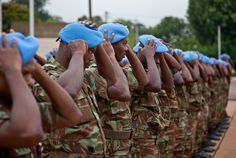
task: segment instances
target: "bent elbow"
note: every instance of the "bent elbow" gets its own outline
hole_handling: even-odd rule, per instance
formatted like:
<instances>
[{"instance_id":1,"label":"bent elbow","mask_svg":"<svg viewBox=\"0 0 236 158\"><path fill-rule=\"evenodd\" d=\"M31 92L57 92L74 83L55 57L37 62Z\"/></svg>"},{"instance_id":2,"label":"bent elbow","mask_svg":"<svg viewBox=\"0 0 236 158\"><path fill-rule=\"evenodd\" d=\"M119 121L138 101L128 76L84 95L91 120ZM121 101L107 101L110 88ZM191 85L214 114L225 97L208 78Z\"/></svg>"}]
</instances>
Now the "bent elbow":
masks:
<instances>
[{"instance_id":1,"label":"bent elbow","mask_svg":"<svg viewBox=\"0 0 236 158\"><path fill-rule=\"evenodd\" d=\"M157 84L153 85L149 85L145 86L145 90L151 92L157 92L161 90L161 85Z\"/></svg>"},{"instance_id":2,"label":"bent elbow","mask_svg":"<svg viewBox=\"0 0 236 158\"><path fill-rule=\"evenodd\" d=\"M122 101L128 101L132 98L131 97L130 93L128 89L127 90L123 89L119 89L114 87L110 87L109 89L108 87L108 97L111 99Z\"/></svg>"}]
</instances>

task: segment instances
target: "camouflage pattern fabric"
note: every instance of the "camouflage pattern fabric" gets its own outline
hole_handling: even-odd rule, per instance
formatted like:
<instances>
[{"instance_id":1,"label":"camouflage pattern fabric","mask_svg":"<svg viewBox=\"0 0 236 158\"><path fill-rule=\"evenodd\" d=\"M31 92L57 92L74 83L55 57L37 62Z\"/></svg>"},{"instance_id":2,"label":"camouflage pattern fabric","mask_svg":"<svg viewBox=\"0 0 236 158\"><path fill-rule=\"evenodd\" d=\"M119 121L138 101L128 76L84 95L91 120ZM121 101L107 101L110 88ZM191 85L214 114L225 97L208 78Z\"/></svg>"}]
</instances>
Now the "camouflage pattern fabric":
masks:
<instances>
[{"instance_id":1,"label":"camouflage pattern fabric","mask_svg":"<svg viewBox=\"0 0 236 158\"><path fill-rule=\"evenodd\" d=\"M197 123L196 139L196 148L199 148L203 141L204 137L204 135L206 135L205 131L206 132L207 132L205 128L206 128L205 122L205 118L206 116L207 118L207 113L205 117L204 115L205 115L204 112L208 112L205 110L207 110L207 106L205 100L203 91L204 89L204 83L202 79L200 79L197 84L198 84L198 89L200 97L201 95L202 104L201 109L198 113L197 119L198 125Z\"/></svg>"},{"instance_id":2,"label":"camouflage pattern fabric","mask_svg":"<svg viewBox=\"0 0 236 158\"><path fill-rule=\"evenodd\" d=\"M160 156L157 143L160 138L160 132L164 129L169 126L169 121L164 119L161 113L161 111L159 105L158 94L156 93L147 92L140 90L134 90L132 94L132 104L131 102L132 110L133 132L133 137L132 156L137 158L141 157L148 158L159 158Z\"/></svg>"},{"instance_id":3,"label":"camouflage pattern fabric","mask_svg":"<svg viewBox=\"0 0 236 158\"><path fill-rule=\"evenodd\" d=\"M194 82L187 86L187 90L189 94L189 125L192 125L188 127L188 130L191 130L191 134L192 134L190 137L191 145L191 149L186 149L186 156L190 156L191 157L193 153L197 150L196 140L197 128L199 112L201 111L203 105L203 101L204 101L199 91L197 82Z\"/></svg>"},{"instance_id":4,"label":"camouflage pattern fabric","mask_svg":"<svg viewBox=\"0 0 236 158\"><path fill-rule=\"evenodd\" d=\"M39 103L40 108L43 115L47 123L44 129L49 132L45 134L45 138L43 142L44 149L43 153L43 157L55 157L59 158L72 157L104 157L105 147L105 141L104 134L101 127L100 120L98 114L98 107L96 103L96 99L90 86L86 80L84 81L82 89L74 99L75 102L82 112L86 118L84 118L84 122L75 126L68 128L61 129L57 129L53 128L54 122L57 116L57 115L53 109L51 104L47 95L44 91L39 84L34 84L33 91ZM43 68L47 72L51 78L56 79L65 71L55 60L54 58L50 58Z\"/></svg>"},{"instance_id":5,"label":"camouflage pattern fabric","mask_svg":"<svg viewBox=\"0 0 236 158\"><path fill-rule=\"evenodd\" d=\"M97 86L93 86L95 91L98 103L102 125L105 134L107 145L107 155L110 157L131 157L131 153L130 153L132 141L132 119L130 107L130 102L123 102L115 100L112 100L107 97L107 85L104 79L99 75L95 64L89 67L91 68L86 69L86 73L94 82ZM126 73L127 68L130 72L131 68L127 66L124 69L128 82L130 89L138 89L138 83L136 79L130 73Z\"/></svg>"},{"instance_id":6,"label":"camouflage pattern fabric","mask_svg":"<svg viewBox=\"0 0 236 158\"><path fill-rule=\"evenodd\" d=\"M0 158L14 157L25 158L34 158L34 157L33 153L32 153L30 148L26 148L10 149L0 148ZM5 121L9 120L10 118L10 116L9 111L0 104L0 124L1 124Z\"/></svg>"},{"instance_id":7,"label":"camouflage pattern fabric","mask_svg":"<svg viewBox=\"0 0 236 158\"><path fill-rule=\"evenodd\" d=\"M187 144L187 139L190 135L191 137L191 131L189 131L187 130L187 126L189 126L188 121L188 115L187 110L189 106L188 99L188 95L185 84L181 86L177 86L175 87L178 104L179 110L179 120L177 126L178 126L176 140L176 145L174 149L174 157L177 158L183 158L185 155L185 149L189 147L189 144Z\"/></svg>"},{"instance_id":8,"label":"camouflage pattern fabric","mask_svg":"<svg viewBox=\"0 0 236 158\"><path fill-rule=\"evenodd\" d=\"M167 93L165 90L162 90L158 92L158 96L160 104L161 112L162 110L162 115L165 119L169 121L169 126L161 131L160 135L160 139L158 141L158 147L160 151L161 158L169 158L173 157L173 152L176 141L176 129L177 127L174 119L179 115L174 112L178 109L178 107L175 97L175 92L174 90L170 92ZM169 93L169 97L168 95ZM173 113L173 117L172 115Z\"/></svg>"}]
</instances>

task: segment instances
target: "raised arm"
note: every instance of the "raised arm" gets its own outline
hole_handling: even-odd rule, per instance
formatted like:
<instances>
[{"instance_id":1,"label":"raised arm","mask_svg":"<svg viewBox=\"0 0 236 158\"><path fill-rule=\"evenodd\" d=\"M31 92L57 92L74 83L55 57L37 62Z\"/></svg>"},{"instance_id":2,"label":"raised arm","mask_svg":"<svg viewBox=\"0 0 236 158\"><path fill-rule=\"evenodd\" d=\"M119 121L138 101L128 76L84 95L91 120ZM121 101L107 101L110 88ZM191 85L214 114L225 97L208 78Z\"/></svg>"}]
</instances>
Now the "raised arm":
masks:
<instances>
[{"instance_id":1,"label":"raised arm","mask_svg":"<svg viewBox=\"0 0 236 158\"><path fill-rule=\"evenodd\" d=\"M112 67L114 71L114 73L116 80L115 84L111 85L112 86L107 87L108 96L111 100L112 99L123 101L129 101L131 97L130 94L128 83L128 82L124 73L122 69L116 59L114 50L110 42L112 40L112 36L103 46L104 49L108 55L112 64Z\"/></svg>"},{"instance_id":2,"label":"raised arm","mask_svg":"<svg viewBox=\"0 0 236 158\"><path fill-rule=\"evenodd\" d=\"M154 58L155 54L155 52L156 46L154 41L151 41L149 40L142 50L141 52L145 58L146 59L147 69L148 84L145 86L145 90L155 92L159 92L157 91L161 90L161 82L160 73L158 69Z\"/></svg>"},{"instance_id":3,"label":"raised arm","mask_svg":"<svg viewBox=\"0 0 236 158\"><path fill-rule=\"evenodd\" d=\"M69 51L71 54L71 59L69 63L69 65L67 69L58 79L58 83L73 97L75 97L76 96L78 92L82 87L84 76L84 60L83 58L88 49L86 42L85 42L81 40L77 40L70 42L67 47L68 47Z\"/></svg>"},{"instance_id":4,"label":"raised arm","mask_svg":"<svg viewBox=\"0 0 236 158\"><path fill-rule=\"evenodd\" d=\"M56 116L51 118L56 118L54 123L56 128L58 128L69 127L77 124L81 121L82 117L82 113L81 112L71 97L66 91L65 89L60 86L57 82L51 79L43 69L39 65L35 63L36 70L35 70L33 75L36 80L42 87L49 97L52 103L53 107L59 114L60 115L52 114Z\"/></svg>"},{"instance_id":5,"label":"raised arm","mask_svg":"<svg viewBox=\"0 0 236 158\"><path fill-rule=\"evenodd\" d=\"M171 72L165 60L163 53L162 54L158 54L158 55L160 62L161 74L162 84L162 88L166 90L172 90L174 87L174 83Z\"/></svg>"},{"instance_id":6,"label":"raised arm","mask_svg":"<svg viewBox=\"0 0 236 158\"><path fill-rule=\"evenodd\" d=\"M130 47L130 46L127 47L129 48L128 51L127 50L126 55L132 67L132 68L134 75L138 81L140 85L146 86L148 83L149 79L148 78L150 77L147 77L146 73L142 64L138 58ZM153 59L153 56L152 57Z\"/></svg>"},{"instance_id":7,"label":"raised arm","mask_svg":"<svg viewBox=\"0 0 236 158\"><path fill-rule=\"evenodd\" d=\"M5 47L0 46L0 69L2 73L1 78L6 80L10 93L12 104L8 109L10 109L10 116L9 120L0 121L0 147L12 148L21 147L28 147L36 145L42 138L42 134L43 134L42 130L40 112L37 105L36 101L24 79L22 73L22 68L21 70L22 65L20 57L16 45L16 40L13 40L12 49L8 44L8 42L5 36L3 36L4 45ZM3 96L7 94L4 92Z\"/></svg>"}]
</instances>

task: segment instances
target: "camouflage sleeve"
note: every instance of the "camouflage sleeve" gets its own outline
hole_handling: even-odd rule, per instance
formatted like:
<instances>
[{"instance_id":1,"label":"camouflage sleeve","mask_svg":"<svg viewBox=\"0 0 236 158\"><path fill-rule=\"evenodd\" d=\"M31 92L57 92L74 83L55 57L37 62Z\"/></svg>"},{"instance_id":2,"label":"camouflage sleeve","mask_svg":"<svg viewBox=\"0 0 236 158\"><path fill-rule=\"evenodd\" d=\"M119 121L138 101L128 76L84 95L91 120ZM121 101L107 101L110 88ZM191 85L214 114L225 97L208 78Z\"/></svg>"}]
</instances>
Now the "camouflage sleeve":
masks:
<instances>
[{"instance_id":1,"label":"camouflage sleeve","mask_svg":"<svg viewBox=\"0 0 236 158\"><path fill-rule=\"evenodd\" d=\"M105 99L110 99L108 98L107 89L107 83L105 79L101 76L100 75L98 72L97 68L93 67L91 67L85 70L85 78L87 81L89 85L95 93L97 95Z\"/></svg>"},{"instance_id":2,"label":"camouflage sleeve","mask_svg":"<svg viewBox=\"0 0 236 158\"><path fill-rule=\"evenodd\" d=\"M133 73L131 66L126 66L124 67L123 68L123 72L125 73L128 83L130 89L133 90L137 90L141 88L141 86L140 88L137 80Z\"/></svg>"},{"instance_id":3,"label":"camouflage sleeve","mask_svg":"<svg viewBox=\"0 0 236 158\"><path fill-rule=\"evenodd\" d=\"M42 123L43 121L43 127L44 131L48 132L55 128L55 121L58 114L55 109L54 110L51 102L48 96L42 87L37 83L32 87L32 88L34 96L35 96L36 100L38 103L39 108L41 113Z\"/></svg>"},{"instance_id":4,"label":"camouflage sleeve","mask_svg":"<svg viewBox=\"0 0 236 158\"><path fill-rule=\"evenodd\" d=\"M4 110L2 105L0 105L0 125L5 121L10 119L10 117L9 113L8 113Z\"/></svg>"}]
</instances>

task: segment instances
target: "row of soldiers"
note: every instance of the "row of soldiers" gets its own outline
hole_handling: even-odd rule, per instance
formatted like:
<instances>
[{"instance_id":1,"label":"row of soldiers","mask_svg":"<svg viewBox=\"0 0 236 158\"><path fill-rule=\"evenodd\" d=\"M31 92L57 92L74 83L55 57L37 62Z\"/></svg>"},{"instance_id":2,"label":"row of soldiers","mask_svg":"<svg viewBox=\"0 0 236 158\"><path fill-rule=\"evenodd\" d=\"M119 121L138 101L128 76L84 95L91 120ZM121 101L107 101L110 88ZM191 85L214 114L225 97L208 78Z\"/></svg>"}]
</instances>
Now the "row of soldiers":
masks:
<instances>
[{"instance_id":1,"label":"row of soldiers","mask_svg":"<svg viewBox=\"0 0 236 158\"><path fill-rule=\"evenodd\" d=\"M107 23L98 27L92 22L69 23L58 32L59 47L46 55L46 59L36 54L39 45L37 39L32 36L26 37L18 32L5 33L0 36L0 126L0 157L44 158L101 158L105 157L124 158L132 157L137 158L191 158L206 138L209 130L215 129L219 123L226 115L225 108L227 104L230 76L233 69L228 55L222 55L223 61L208 57L198 52L173 49L170 44L152 35L143 35L139 37L139 41L133 49L129 46L127 39L129 31L124 25L116 23Z\"/></svg>"}]
</instances>

